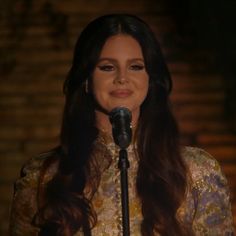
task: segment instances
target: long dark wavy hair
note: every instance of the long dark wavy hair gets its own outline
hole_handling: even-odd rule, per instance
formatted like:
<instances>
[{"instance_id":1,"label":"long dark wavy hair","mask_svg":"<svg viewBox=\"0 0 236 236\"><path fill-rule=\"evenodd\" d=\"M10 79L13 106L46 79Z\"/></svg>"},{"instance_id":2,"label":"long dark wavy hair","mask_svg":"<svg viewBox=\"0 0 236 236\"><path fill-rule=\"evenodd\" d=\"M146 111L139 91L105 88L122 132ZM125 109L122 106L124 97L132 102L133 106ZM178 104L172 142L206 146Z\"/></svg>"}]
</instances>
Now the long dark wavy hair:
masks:
<instances>
[{"instance_id":1,"label":"long dark wavy hair","mask_svg":"<svg viewBox=\"0 0 236 236\"><path fill-rule=\"evenodd\" d=\"M162 236L190 235L187 228L178 220L177 211L185 197L187 181L187 170L180 153L179 136L176 122L170 110L169 95L172 85L171 78L163 57L159 44L149 26L136 16L124 14L114 14L100 17L90 23L81 33L75 47L73 62L64 85L64 91L66 99L62 124L60 146L54 150L53 155L47 159L41 172L41 178L39 188L39 210L36 216L36 224L41 228L40 235L62 235L71 236L81 229L86 236L91 235L91 228L96 225L96 213L93 209L92 200L84 194L85 187L91 180L92 173L90 164L93 145L98 136L98 132L95 122L95 104L92 92L86 92L85 84L88 80L88 89L91 90L92 73L98 60L103 46L107 39L113 35L122 34L130 35L137 40L141 47L147 72L149 76L149 90L147 96L142 105L136 134L137 153L139 160L136 185L138 196L141 200L143 220L141 226L141 232L143 236L152 236L157 232ZM44 187L42 183L47 169L54 162L58 162L58 169L54 177ZM100 181L95 179L92 186L95 194Z\"/></svg>"}]
</instances>

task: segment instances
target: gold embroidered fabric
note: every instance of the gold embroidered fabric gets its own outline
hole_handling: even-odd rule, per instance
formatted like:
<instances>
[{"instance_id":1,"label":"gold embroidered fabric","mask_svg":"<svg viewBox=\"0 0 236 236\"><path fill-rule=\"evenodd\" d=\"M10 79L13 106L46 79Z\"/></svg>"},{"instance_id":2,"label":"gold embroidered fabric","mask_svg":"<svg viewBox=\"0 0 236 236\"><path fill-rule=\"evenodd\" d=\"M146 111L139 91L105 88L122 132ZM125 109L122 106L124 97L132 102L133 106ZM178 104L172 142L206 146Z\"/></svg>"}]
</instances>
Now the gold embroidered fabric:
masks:
<instances>
[{"instance_id":1,"label":"gold embroidered fabric","mask_svg":"<svg viewBox=\"0 0 236 236\"><path fill-rule=\"evenodd\" d=\"M234 231L229 197L230 197L226 179L221 172L219 165L210 155L201 149L189 147L184 147L182 154L191 174L185 201L179 209L178 214L179 219L186 223L191 225L196 236L232 236ZM121 203L120 196L121 192L120 185L120 174L117 166L119 154L119 149L113 142L110 136L103 134L96 141L92 160L98 164L102 169L102 174L99 187L92 200L94 208L97 214L97 223L92 232L92 236L113 236L122 235L122 222ZM39 230L31 225L32 220L37 210L37 206L36 202L39 173L42 164L49 154L45 154L31 160L23 169L24 176L15 182L15 191L12 206L10 224L10 236L33 236L38 235ZM135 187L138 162L135 152L135 147L131 144L127 150L130 166L128 171L129 185L130 228L130 235L135 236L141 236L140 227L142 217L140 203L137 197ZM49 170L46 177L47 182L55 173L58 165L53 165ZM83 232L77 232L74 236L82 236Z\"/></svg>"}]
</instances>

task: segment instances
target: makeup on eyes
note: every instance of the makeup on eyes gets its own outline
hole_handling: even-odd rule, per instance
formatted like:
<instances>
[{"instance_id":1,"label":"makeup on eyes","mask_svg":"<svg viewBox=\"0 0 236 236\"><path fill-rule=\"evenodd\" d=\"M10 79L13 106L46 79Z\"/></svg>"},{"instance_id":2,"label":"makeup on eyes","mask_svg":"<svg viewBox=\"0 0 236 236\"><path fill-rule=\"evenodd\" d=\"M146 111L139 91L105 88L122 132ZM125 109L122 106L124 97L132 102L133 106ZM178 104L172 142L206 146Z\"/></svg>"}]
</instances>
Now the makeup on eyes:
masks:
<instances>
[{"instance_id":1,"label":"makeup on eyes","mask_svg":"<svg viewBox=\"0 0 236 236\"><path fill-rule=\"evenodd\" d=\"M101 58L98 63L97 66L101 71L108 71L106 72L114 71L115 69L120 67L119 63L120 62L112 58ZM143 59L137 58L133 58L135 59L131 59L127 60L126 64L127 68L135 71L139 71L145 69L145 65L144 64Z\"/></svg>"}]
</instances>

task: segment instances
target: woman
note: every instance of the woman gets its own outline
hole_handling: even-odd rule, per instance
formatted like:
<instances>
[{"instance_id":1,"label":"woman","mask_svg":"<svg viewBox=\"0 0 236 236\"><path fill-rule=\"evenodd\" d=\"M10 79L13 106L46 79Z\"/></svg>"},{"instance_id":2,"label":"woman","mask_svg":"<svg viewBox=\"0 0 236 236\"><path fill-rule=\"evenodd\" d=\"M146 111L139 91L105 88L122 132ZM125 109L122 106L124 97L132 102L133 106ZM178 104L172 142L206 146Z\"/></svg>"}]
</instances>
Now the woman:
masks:
<instances>
[{"instance_id":1,"label":"woman","mask_svg":"<svg viewBox=\"0 0 236 236\"><path fill-rule=\"evenodd\" d=\"M169 107L169 94L171 90L171 79L158 43L149 27L141 20L135 16L116 14L101 17L90 23L81 34L76 45L72 67L64 85L66 99L59 147L28 162L23 169L21 178L16 182L11 218L10 231L13 235L121 235L121 213L119 172L117 165L119 148L113 142L108 114L114 107L127 107L132 113L133 138L128 150L130 164L129 176L130 225L131 235L143 235L147 236L158 235L233 235L233 230L228 188L225 177L221 173L220 168L215 160L202 150L194 148L181 148L179 144L178 129Z\"/></svg>"}]
</instances>

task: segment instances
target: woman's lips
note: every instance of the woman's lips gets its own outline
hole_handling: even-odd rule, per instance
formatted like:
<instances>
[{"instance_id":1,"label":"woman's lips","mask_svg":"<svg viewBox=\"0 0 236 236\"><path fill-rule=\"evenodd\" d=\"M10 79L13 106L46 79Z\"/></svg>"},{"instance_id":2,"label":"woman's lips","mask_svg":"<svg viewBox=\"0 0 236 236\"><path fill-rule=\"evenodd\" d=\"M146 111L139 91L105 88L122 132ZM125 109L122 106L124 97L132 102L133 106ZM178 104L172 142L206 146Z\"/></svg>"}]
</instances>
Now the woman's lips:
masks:
<instances>
[{"instance_id":1,"label":"woman's lips","mask_svg":"<svg viewBox=\"0 0 236 236\"><path fill-rule=\"evenodd\" d=\"M118 90L114 90L110 92L110 95L117 98L125 98L131 95L132 93L132 91L128 89L116 89Z\"/></svg>"}]
</instances>

